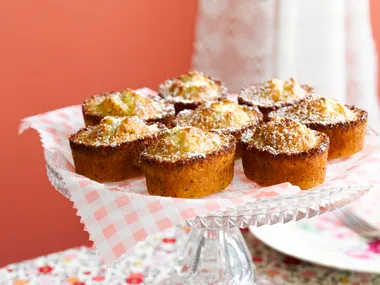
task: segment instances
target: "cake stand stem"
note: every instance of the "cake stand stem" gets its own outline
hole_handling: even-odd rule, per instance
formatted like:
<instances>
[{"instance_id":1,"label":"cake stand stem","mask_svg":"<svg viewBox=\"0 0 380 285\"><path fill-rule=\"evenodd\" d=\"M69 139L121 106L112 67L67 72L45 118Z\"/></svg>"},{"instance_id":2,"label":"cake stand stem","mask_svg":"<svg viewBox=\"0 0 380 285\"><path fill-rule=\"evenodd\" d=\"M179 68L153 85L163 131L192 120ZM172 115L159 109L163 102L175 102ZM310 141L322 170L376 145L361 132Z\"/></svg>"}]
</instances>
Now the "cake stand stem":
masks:
<instances>
[{"instance_id":1,"label":"cake stand stem","mask_svg":"<svg viewBox=\"0 0 380 285\"><path fill-rule=\"evenodd\" d=\"M255 276L255 268L251 261L252 259L244 239L239 229L235 228L223 230L214 230L203 228L192 227L187 241L178 256L175 268L174 277L174 284L189 285L217 285L221 284L226 285L250 285L254 284Z\"/></svg>"}]
</instances>

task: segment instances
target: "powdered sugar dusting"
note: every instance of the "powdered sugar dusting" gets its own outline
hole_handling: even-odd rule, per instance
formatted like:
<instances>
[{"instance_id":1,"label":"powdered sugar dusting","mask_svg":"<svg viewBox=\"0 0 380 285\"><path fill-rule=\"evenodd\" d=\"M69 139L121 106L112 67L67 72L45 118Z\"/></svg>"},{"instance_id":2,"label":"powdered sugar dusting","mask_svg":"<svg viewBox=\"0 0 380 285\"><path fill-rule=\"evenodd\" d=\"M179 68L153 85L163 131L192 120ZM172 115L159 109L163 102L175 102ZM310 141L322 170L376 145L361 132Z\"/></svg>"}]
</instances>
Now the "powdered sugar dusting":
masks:
<instances>
[{"instance_id":1,"label":"powdered sugar dusting","mask_svg":"<svg viewBox=\"0 0 380 285\"><path fill-rule=\"evenodd\" d=\"M227 130L231 131L236 130L253 123L261 121L263 116L257 108L238 105L237 103L236 103L226 99L219 101L207 102L200 106L194 110L185 110L180 112L177 116L177 125L184 126L188 125L197 127L208 130Z\"/></svg>"},{"instance_id":2,"label":"powdered sugar dusting","mask_svg":"<svg viewBox=\"0 0 380 285\"><path fill-rule=\"evenodd\" d=\"M201 72L196 71L192 71L175 78L167 80L160 85L158 91L160 96L166 100L172 102L181 102L185 103L202 102L213 100L215 100L225 95L227 91L220 81L212 78L208 76Z\"/></svg>"},{"instance_id":3,"label":"powdered sugar dusting","mask_svg":"<svg viewBox=\"0 0 380 285\"><path fill-rule=\"evenodd\" d=\"M84 129L82 129L71 137L70 140L74 142L94 146L109 145L113 146L124 142L131 141L156 133L162 129L163 127L156 124L152 125L147 125L139 118L135 116L129 117L116 117L106 116L97 126L90 126Z\"/></svg>"},{"instance_id":4,"label":"powdered sugar dusting","mask_svg":"<svg viewBox=\"0 0 380 285\"><path fill-rule=\"evenodd\" d=\"M115 92L97 95L87 100L84 104L85 111L91 114L106 116L137 116L143 120L156 119L162 118L170 114L174 114L174 106L156 98L152 98L139 94L133 90L127 89L121 92Z\"/></svg>"},{"instance_id":5,"label":"powdered sugar dusting","mask_svg":"<svg viewBox=\"0 0 380 285\"><path fill-rule=\"evenodd\" d=\"M156 225L164 220L169 221L167 228L197 217L204 217L216 215L209 207L210 202L217 204L226 216L227 214L237 217L236 213L244 215L250 215L258 210L263 204L268 209L275 207L284 201L290 205L288 201L303 201L307 198L319 197L314 203L324 202L320 197L326 197L326 201L332 197L348 197L341 200L349 201L354 193L352 189L360 189L369 184L379 184L379 170L380 146L379 137L372 131L367 132L363 151L347 159L329 162L327 168L327 179L320 187L329 187L325 190L315 189L301 192L299 188L288 183L264 188L251 181L247 180L244 174L241 160L237 160L235 166L235 177L231 184L222 192L200 199L179 199L149 195L144 178L133 179L112 184L118 188L106 183L97 183L75 173L70 150L67 138L71 133L84 125L80 106L73 106L24 119L22 129L31 127L39 131L42 140L49 171L49 177L53 176L52 183L65 195L70 196L93 238L95 237L96 247L109 263L117 258L113 253L116 245L122 244L126 250L130 248L138 241L133 238L136 233L146 232L150 236L161 229ZM100 233L111 226L115 226L116 232L124 233L122 237L117 234L107 238ZM105 210L109 215L97 222L93 215L100 209ZM132 214L137 218L135 223L130 225L120 218ZM99 199L90 202L85 198L93 194L98 195ZM157 204L162 206L158 211L148 211L152 206ZM191 217L184 217L183 213L191 213Z\"/></svg>"},{"instance_id":6,"label":"powdered sugar dusting","mask_svg":"<svg viewBox=\"0 0 380 285\"><path fill-rule=\"evenodd\" d=\"M250 101L255 105L262 107L269 107L278 105L279 103L295 101L307 96L308 92L302 85L298 84L294 78L284 81L277 79L272 78L265 82L260 84L250 86L246 88L241 91L240 96L242 98L246 101Z\"/></svg>"},{"instance_id":7,"label":"powdered sugar dusting","mask_svg":"<svg viewBox=\"0 0 380 285\"><path fill-rule=\"evenodd\" d=\"M330 124L354 120L357 118L357 114L338 102L336 99L328 97L324 97L313 95L314 96L309 96L304 100L297 103L292 106L282 108L270 114L271 117L276 116L280 116L295 120L301 122L305 124L312 123L317 123Z\"/></svg>"},{"instance_id":8,"label":"powdered sugar dusting","mask_svg":"<svg viewBox=\"0 0 380 285\"><path fill-rule=\"evenodd\" d=\"M231 143L229 137L206 131L193 127L177 127L168 130L161 136L157 145L151 147L142 154L160 161L165 161L174 162L181 159L200 157L205 157L209 154L220 149L227 144Z\"/></svg>"},{"instance_id":9,"label":"powdered sugar dusting","mask_svg":"<svg viewBox=\"0 0 380 285\"><path fill-rule=\"evenodd\" d=\"M282 153L291 154L298 153L309 150L316 146L319 142L316 132L308 128L304 125L292 120L278 117L266 123L258 126L256 128L247 130L242 137L242 141L251 145L260 150L267 151L275 155Z\"/></svg>"}]
</instances>

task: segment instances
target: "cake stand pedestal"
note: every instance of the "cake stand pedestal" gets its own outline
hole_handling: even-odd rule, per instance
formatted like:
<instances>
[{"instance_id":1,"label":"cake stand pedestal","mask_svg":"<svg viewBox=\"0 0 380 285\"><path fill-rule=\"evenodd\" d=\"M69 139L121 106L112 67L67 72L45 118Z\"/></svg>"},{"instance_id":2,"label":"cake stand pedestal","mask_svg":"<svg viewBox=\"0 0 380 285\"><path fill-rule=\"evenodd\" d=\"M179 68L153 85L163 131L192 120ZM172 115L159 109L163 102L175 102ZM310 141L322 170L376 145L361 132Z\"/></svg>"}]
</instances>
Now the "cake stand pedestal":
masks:
<instances>
[{"instance_id":1,"label":"cake stand pedestal","mask_svg":"<svg viewBox=\"0 0 380 285\"><path fill-rule=\"evenodd\" d=\"M255 268L252 263L252 259L240 230L236 227L224 230L218 230L192 227L187 241L183 249L177 258L173 279L174 284L194 285L197 284L237 284L242 285L255 284Z\"/></svg>"},{"instance_id":2,"label":"cake stand pedestal","mask_svg":"<svg viewBox=\"0 0 380 285\"><path fill-rule=\"evenodd\" d=\"M315 189L295 195L286 195L260 199L255 202L224 211L208 217L198 217L194 220L187 222L187 226L192 227L188 239L183 248L179 251L173 276L174 284L178 285L213 284L234 285L263 284L255 275L255 267L245 242L239 229L255 226L282 224L309 218L340 208L356 200L368 192L371 186L347 186L339 188L327 188Z\"/></svg>"},{"instance_id":3,"label":"cake stand pedestal","mask_svg":"<svg viewBox=\"0 0 380 285\"><path fill-rule=\"evenodd\" d=\"M245 242L240 232L239 228L247 228L251 226L273 225L279 223L283 224L317 216L344 206L358 199L370 190L371 186L351 186L315 189L292 195L283 195L275 197L261 198L251 203L214 213L206 217L198 217L193 220L187 220L185 227L191 227L187 242L179 252L171 279L167 284L184 285L242 285L263 284L255 275L255 268ZM69 198L69 192L57 170L47 162L47 173L50 181L55 188L65 196ZM46 161L49 161L47 152L45 152Z\"/></svg>"}]
</instances>

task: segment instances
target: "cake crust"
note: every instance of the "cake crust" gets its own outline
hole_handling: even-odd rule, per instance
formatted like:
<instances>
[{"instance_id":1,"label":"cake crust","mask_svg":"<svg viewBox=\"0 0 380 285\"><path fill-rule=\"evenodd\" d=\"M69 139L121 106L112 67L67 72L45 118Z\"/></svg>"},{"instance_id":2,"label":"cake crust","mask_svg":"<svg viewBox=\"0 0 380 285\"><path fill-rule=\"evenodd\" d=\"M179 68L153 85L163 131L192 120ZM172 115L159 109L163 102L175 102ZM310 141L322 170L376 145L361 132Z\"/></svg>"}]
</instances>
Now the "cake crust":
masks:
<instances>
[{"instance_id":1,"label":"cake crust","mask_svg":"<svg viewBox=\"0 0 380 285\"><path fill-rule=\"evenodd\" d=\"M163 125L156 125L160 129L153 133L147 134L139 138L119 143L115 143L107 145L100 144L96 145L92 145L82 141L79 138L79 133L88 131L88 128L93 128L93 126L87 127L80 130L71 136L69 140L74 162L76 173L83 175L97 182L109 182L120 181L141 176L143 174L141 168L140 156L141 152L151 145L157 142L159 134L162 130L167 128Z\"/></svg>"},{"instance_id":2,"label":"cake crust","mask_svg":"<svg viewBox=\"0 0 380 285\"><path fill-rule=\"evenodd\" d=\"M208 101L214 101L227 98L227 90L222 81L197 71L191 71L176 78L169 79L160 84L158 88L158 95L166 101L174 105L176 114L185 109L195 109L199 106ZM196 83L192 84L192 79L193 77L204 80L203 84Z\"/></svg>"},{"instance_id":3,"label":"cake crust","mask_svg":"<svg viewBox=\"0 0 380 285\"><path fill-rule=\"evenodd\" d=\"M354 106L346 105L347 108L357 114L357 118L354 120L336 123L325 124L321 123L313 123L305 124L310 128L324 133L328 135L330 139L330 143L328 159L332 159L350 156L361 151L363 147L367 124L368 116L367 112Z\"/></svg>"},{"instance_id":4,"label":"cake crust","mask_svg":"<svg viewBox=\"0 0 380 285\"><path fill-rule=\"evenodd\" d=\"M262 88L265 88L266 84L272 84L271 82L276 80L272 79L267 82L259 84L254 84L246 88L242 89L238 97L238 103L242 105L251 106L257 106L264 117L264 120L268 120L268 114L278 109L283 107L292 105L304 99L308 94L312 94L315 92L314 88L308 85L304 84L299 85L301 91L300 92L305 94L297 96L293 99L287 100L271 101L270 97L268 100L269 102L264 103L260 101L260 95L255 99L254 93L261 93L259 92L265 93ZM290 82L294 85L293 89L298 86L294 79L291 77ZM277 90L272 89L269 93L277 91Z\"/></svg>"},{"instance_id":5,"label":"cake crust","mask_svg":"<svg viewBox=\"0 0 380 285\"><path fill-rule=\"evenodd\" d=\"M93 110L98 106L107 98L114 96L122 96L122 93L118 92L113 92L98 94L87 99L82 105L82 111L86 127L96 125L106 116L134 116L136 115L149 124L158 123L163 124L170 128L173 126L173 121L175 117L175 112L174 105L157 98L143 96L130 89L128 89L122 92L131 92L132 96L143 99L141 103L136 103L135 108L140 111L134 112L113 109L106 112L102 110ZM155 111L150 106L155 105ZM144 115L139 115L138 112L144 113ZM115 108L120 107L116 104ZM147 110L144 112L144 107Z\"/></svg>"},{"instance_id":6,"label":"cake crust","mask_svg":"<svg viewBox=\"0 0 380 285\"><path fill-rule=\"evenodd\" d=\"M224 142L215 149L205 154L201 154L190 157L182 157L171 160L165 160L154 154L149 154L149 149L143 152L141 156L142 165L146 180L148 191L151 195L185 198L198 198L218 192L226 188L232 180L234 175L234 159L236 143L234 138L231 136L216 134L214 135L221 136Z\"/></svg>"},{"instance_id":7,"label":"cake crust","mask_svg":"<svg viewBox=\"0 0 380 285\"><path fill-rule=\"evenodd\" d=\"M299 119L297 113L293 114L293 108L298 108L297 104L293 106L282 108L269 114L269 119L277 116L290 117L305 124L308 127L314 130L322 132L328 135L330 140L330 144L328 158L329 160L338 158L347 157L361 151L363 147L368 118L368 114L366 111L351 105L343 105L350 113L347 115L347 112L341 111L345 116L351 116L346 119L336 121L332 119L331 121L325 119L325 118L318 120L317 114L310 114L316 118L307 119L309 118L303 114ZM310 100L309 104L313 104L313 100L329 100L323 97L313 97L313 96L298 104L307 104L307 100ZM344 107L339 105L339 109ZM337 112L334 108L332 111Z\"/></svg>"},{"instance_id":8,"label":"cake crust","mask_svg":"<svg viewBox=\"0 0 380 285\"><path fill-rule=\"evenodd\" d=\"M258 147L248 141L242 139L240 143L244 172L247 178L262 186L269 186L282 183L289 182L294 185L298 186L304 191L320 184L325 180L326 172L326 166L329 144L329 139L327 135L316 131L311 131L317 140L313 147L297 152L272 152L268 149Z\"/></svg>"},{"instance_id":9,"label":"cake crust","mask_svg":"<svg viewBox=\"0 0 380 285\"><path fill-rule=\"evenodd\" d=\"M219 101L207 102L203 104L194 110L184 110L177 115L176 122L176 126L191 126L226 135L230 135L234 136L237 142L240 140L242 134L246 129L251 128L263 121L263 116L257 107L239 105L234 102L227 99L224 99ZM236 158L240 158L240 148L237 144L236 151Z\"/></svg>"}]
</instances>

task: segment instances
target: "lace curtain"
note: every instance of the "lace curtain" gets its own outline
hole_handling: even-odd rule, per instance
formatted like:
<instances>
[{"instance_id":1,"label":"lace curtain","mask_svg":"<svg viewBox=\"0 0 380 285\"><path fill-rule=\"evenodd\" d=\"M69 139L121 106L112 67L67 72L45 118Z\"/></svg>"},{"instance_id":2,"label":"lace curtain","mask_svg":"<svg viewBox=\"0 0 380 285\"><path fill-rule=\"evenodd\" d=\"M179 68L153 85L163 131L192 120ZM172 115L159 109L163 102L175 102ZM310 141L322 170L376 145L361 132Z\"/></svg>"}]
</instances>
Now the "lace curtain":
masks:
<instances>
[{"instance_id":1,"label":"lace curtain","mask_svg":"<svg viewBox=\"0 0 380 285\"><path fill-rule=\"evenodd\" d=\"M371 125L379 125L379 105L377 99L377 57L370 22L368 0L203 0L199 0L199 10L196 29L195 50L193 58L193 68L201 70L224 80L231 92L238 92L241 87L260 82L270 77L285 79L294 76L300 83L306 83L314 87L320 95L336 97L342 102L359 106L369 111Z\"/></svg>"}]
</instances>

